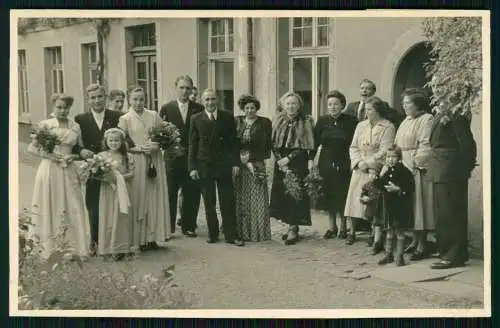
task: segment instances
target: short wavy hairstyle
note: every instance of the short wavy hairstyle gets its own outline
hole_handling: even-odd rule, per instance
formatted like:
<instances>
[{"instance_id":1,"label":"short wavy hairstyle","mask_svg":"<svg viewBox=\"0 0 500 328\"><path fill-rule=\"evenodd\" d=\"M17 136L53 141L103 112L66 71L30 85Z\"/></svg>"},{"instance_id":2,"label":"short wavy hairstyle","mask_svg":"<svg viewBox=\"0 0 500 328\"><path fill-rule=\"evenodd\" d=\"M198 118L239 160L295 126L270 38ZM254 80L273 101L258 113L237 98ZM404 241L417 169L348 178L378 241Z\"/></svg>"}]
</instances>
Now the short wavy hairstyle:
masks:
<instances>
[{"instance_id":1,"label":"short wavy hairstyle","mask_svg":"<svg viewBox=\"0 0 500 328\"><path fill-rule=\"evenodd\" d=\"M383 100L376 96L373 96L368 98L365 102L365 104L371 104L372 106L375 110L382 118L387 119L389 115L389 109L387 105Z\"/></svg>"},{"instance_id":2,"label":"short wavy hairstyle","mask_svg":"<svg viewBox=\"0 0 500 328\"><path fill-rule=\"evenodd\" d=\"M122 90L114 89L109 92L109 98L111 101L115 99L120 96L124 98L126 97L125 93Z\"/></svg>"},{"instance_id":3,"label":"short wavy hairstyle","mask_svg":"<svg viewBox=\"0 0 500 328\"><path fill-rule=\"evenodd\" d=\"M295 97L299 103L300 109L300 111L302 111L304 106L304 103L302 97L298 94L292 91L287 91L279 100L279 104L281 108L284 108L284 103L287 98L291 97Z\"/></svg>"},{"instance_id":4,"label":"short wavy hairstyle","mask_svg":"<svg viewBox=\"0 0 500 328\"><path fill-rule=\"evenodd\" d=\"M243 110L246 105L250 103L253 103L255 106L257 111L259 110L261 106L260 102L255 96L247 94L244 94L240 96L237 102L238 105L241 110Z\"/></svg>"},{"instance_id":5,"label":"short wavy hairstyle","mask_svg":"<svg viewBox=\"0 0 500 328\"><path fill-rule=\"evenodd\" d=\"M401 102L403 101L404 97L408 97L413 104L421 111L428 113L432 112L431 111L430 100L428 96L426 94L424 90L417 88L408 88L403 91L403 92L401 96Z\"/></svg>"},{"instance_id":6,"label":"short wavy hairstyle","mask_svg":"<svg viewBox=\"0 0 500 328\"><path fill-rule=\"evenodd\" d=\"M327 99L334 98L335 98L339 99L343 107L347 106L346 105L346 98L344 94L337 90L333 90L329 92L326 97Z\"/></svg>"},{"instance_id":7,"label":"short wavy hairstyle","mask_svg":"<svg viewBox=\"0 0 500 328\"><path fill-rule=\"evenodd\" d=\"M60 100L64 102L66 106L66 108L71 108L74 102L74 97L67 95L63 93L54 93L51 97L51 103L54 104L55 104L56 101Z\"/></svg>"},{"instance_id":8,"label":"short wavy hairstyle","mask_svg":"<svg viewBox=\"0 0 500 328\"><path fill-rule=\"evenodd\" d=\"M86 90L87 96L90 92L101 91L105 94L106 94L106 89L102 85L95 83L94 83L87 86Z\"/></svg>"}]
</instances>

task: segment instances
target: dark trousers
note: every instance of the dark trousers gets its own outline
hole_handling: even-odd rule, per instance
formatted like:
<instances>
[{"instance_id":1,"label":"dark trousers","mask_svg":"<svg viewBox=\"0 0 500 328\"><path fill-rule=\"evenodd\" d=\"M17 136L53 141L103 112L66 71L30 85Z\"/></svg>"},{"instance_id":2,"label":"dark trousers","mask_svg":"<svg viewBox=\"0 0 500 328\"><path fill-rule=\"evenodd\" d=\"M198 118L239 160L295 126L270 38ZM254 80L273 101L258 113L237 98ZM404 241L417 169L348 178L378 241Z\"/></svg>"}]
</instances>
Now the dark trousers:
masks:
<instances>
[{"instance_id":1,"label":"dark trousers","mask_svg":"<svg viewBox=\"0 0 500 328\"><path fill-rule=\"evenodd\" d=\"M214 239L219 238L219 223L216 211L216 189L218 194L222 220L223 231L226 241L233 241L238 238L236 228L236 216L234 190L231 170L230 170L215 177L202 177L200 180L201 191L204 201L209 238Z\"/></svg>"},{"instance_id":2,"label":"dark trousers","mask_svg":"<svg viewBox=\"0 0 500 328\"><path fill-rule=\"evenodd\" d=\"M433 190L434 200L433 205L436 228L436 236L438 249L441 259L450 261L457 264L462 264L469 260L468 247L468 181L451 181L453 182L439 183L434 182L432 186Z\"/></svg>"},{"instance_id":3,"label":"dark trousers","mask_svg":"<svg viewBox=\"0 0 500 328\"><path fill-rule=\"evenodd\" d=\"M196 222L200 203L200 189L198 183L189 177L187 170L183 169L173 169L167 173L167 179L168 185L171 227L171 231L174 232L175 230L178 205L178 195L179 189L182 189L182 196L183 198L180 210L182 227L182 231L196 231L197 226Z\"/></svg>"},{"instance_id":4,"label":"dark trousers","mask_svg":"<svg viewBox=\"0 0 500 328\"><path fill-rule=\"evenodd\" d=\"M87 210L89 215L91 234L91 242L97 244L98 242L99 220L99 206L100 190L101 182L97 180L89 179L86 185L86 193L85 198Z\"/></svg>"}]
</instances>

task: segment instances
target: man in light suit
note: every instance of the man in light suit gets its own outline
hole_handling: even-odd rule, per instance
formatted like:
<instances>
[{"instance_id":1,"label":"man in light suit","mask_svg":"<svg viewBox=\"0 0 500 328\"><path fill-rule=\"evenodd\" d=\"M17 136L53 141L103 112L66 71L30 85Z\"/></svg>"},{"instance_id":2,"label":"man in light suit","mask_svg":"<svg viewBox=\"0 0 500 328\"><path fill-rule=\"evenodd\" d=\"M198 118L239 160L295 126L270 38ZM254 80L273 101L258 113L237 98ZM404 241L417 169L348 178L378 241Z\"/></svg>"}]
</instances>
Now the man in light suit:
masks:
<instances>
[{"instance_id":1,"label":"man in light suit","mask_svg":"<svg viewBox=\"0 0 500 328\"><path fill-rule=\"evenodd\" d=\"M179 128L181 143L186 151L182 156L178 157L170 150L165 150L164 154L167 173L172 234L175 230L175 221L177 213L179 189L182 191L182 203L180 207L181 218L180 221L183 234L190 237L196 237L196 221L199 209L200 201L200 191L197 183L190 179L187 164L187 153L189 150L189 138L190 120L193 115L202 111L203 107L195 102L188 100L192 92L193 82L189 76L185 75L177 78L174 83L177 95L177 99L163 105L160 111L160 115L163 120L170 122Z\"/></svg>"},{"instance_id":2,"label":"man in light suit","mask_svg":"<svg viewBox=\"0 0 500 328\"><path fill-rule=\"evenodd\" d=\"M236 225L236 215L233 182L233 178L239 174L239 168L240 158L235 118L231 112L217 108L218 100L216 90L208 89L203 92L201 97L205 110L192 116L190 126L190 135L188 159L188 165L191 178L200 183L202 195L204 200L209 237L207 242L211 244L218 242L219 232L219 227L216 209L216 192L219 196L219 201L225 238L227 243L239 246L245 246L237 234Z\"/></svg>"}]
</instances>

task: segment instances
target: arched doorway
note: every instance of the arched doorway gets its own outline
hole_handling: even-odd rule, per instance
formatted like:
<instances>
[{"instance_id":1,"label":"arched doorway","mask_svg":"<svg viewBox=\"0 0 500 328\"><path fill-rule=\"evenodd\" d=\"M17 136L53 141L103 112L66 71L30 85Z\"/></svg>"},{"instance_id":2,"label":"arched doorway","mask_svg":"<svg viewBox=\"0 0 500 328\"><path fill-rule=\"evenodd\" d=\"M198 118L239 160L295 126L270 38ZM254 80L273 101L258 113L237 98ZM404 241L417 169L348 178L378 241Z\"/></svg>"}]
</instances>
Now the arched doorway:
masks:
<instances>
[{"instance_id":1,"label":"arched doorway","mask_svg":"<svg viewBox=\"0 0 500 328\"><path fill-rule=\"evenodd\" d=\"M425 67L424 69L424 64L428 62L430 58L430 49L424 42L420 42L410 49L402 59L396 72L393 88L393 104L396 109L401 109L402 111L400 97L403 91L407 88L424 88L430 98L432 91L428 88L423 87L427 81Z\"/></svg>"}]
</instances>

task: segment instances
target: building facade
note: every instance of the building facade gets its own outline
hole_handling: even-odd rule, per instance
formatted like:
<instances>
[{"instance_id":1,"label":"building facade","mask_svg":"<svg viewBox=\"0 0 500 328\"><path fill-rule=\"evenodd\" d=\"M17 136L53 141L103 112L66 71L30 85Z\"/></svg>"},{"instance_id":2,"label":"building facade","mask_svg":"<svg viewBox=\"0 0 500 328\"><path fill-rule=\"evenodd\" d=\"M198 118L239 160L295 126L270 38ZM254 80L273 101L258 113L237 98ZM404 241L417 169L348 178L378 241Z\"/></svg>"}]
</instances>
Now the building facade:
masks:
<instances>
[{"instance_id":1,"label":"building facade","mask_svg":"<svg viewBox=\"0 0 500 328\"><path fill-rule=\"evenodd\" d=\"M128 85L139 84L147 90L147 106L158 111L160 106L174 98L174 81L177 76L187 74L191 76L200 90L209 87L218 89L223 108L240 113L235 103L241 93L253 93L261 102L260 115L271 117L275 114L279 96L292 89L303 97L306 109L315 119L326 112L326 95L330 89L338 89L346 95L348 102L357 100L359 93L359 82L366 77L377 83L377 95L390 103L393 107L400 108L400 94L407 87L423 87L425 80L423 65L429 56L421 29L422 18L369 18L295 17L291 18L187 18L123 19L113 22L105 44L105 84L108 89L126 89ZM20 139L32 123L45 119L51 113L50 96L53 92L64 92L75 97L72 115L86 111L85 87L97 80L97 64L96 33L89 22L60 28L27 33L18 37L19 115ZM474 235L481 236L483 213L481 167L474 171L470 188L470 210L471 230L480 231ZM481 116L473 117L472 125L481 160Z\"/></svg>"}]
</instances>

